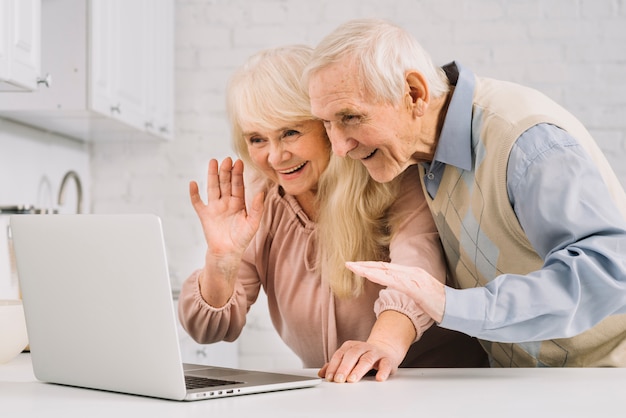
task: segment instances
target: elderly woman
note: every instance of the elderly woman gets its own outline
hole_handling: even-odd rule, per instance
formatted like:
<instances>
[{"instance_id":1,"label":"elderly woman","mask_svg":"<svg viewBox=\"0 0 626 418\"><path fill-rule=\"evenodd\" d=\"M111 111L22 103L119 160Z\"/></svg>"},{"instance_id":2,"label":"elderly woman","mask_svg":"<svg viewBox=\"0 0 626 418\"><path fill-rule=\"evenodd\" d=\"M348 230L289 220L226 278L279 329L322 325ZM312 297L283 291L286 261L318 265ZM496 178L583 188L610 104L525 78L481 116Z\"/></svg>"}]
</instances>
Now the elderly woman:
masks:
<instances>
[{"instance_id":1,"label":"elderly woman","mask_svg":"<svg viewBox=\"0 0 626 418\"><path fill-rule=\"evenodd\" d=\"M433 322L403 293L387 289L356 276L344 267L344 261L375 259L421 267L445 283L446 271L436 230L421 190L413 179L400 178L386 185L373 182L359 163L333 157L323 124L311 115L308 95L300 80L302 71L309 61L312 49L304 46L292 46L263 51L252 57L232 78L228 88L228 107L235 147L242 160L225 159L219 166L215 159L209 162L206 203L200 198L197 182L190 182L191 201L202 225L207 246L203 268L196 271L183 284L179 301L179 313L183 327L199 343L234 341L240 334L246 322L246 315L262 287L267 295L270 316L279 335L302 361L304 367L320 367L319 376L335 382L356 382L372 369L377 369L376 380L383 381L399 367L485 367L486 355L476 341L462 334L430 326ZM252 175L246 177L247 193L244 188L244 163ZM250 193L250 184L256 184L255 193Z\"/></svg>"}]
</instances>

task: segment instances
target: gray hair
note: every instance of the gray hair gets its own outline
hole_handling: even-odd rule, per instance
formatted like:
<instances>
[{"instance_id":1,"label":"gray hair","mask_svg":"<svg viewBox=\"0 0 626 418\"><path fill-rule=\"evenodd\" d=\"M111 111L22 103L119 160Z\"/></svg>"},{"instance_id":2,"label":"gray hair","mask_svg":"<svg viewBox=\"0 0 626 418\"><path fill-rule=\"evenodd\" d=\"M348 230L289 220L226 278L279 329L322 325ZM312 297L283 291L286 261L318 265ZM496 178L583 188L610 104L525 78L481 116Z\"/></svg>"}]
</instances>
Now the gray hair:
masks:
<instances>
[{"instance_id":1,"label":"gray hair","mask_svg":"<svg viewBox=\"0 0 626 418\"><path fill-rule=\"evenodd\" d=\"M355 19L341 25L323 39L315 49L311 61L304 71L303 79L306 84L313 74L333 64L340 62L355 64L359 73L357 78L361 81L366 92L378 101L397 104L403 96L407 70L416 70L424 76L430 88L430 95L436 98L446 93L449 89L446 76L442 69L434 65L431 58L412 35L398 26L381 19Z\"/></svg>"}]
</instances>

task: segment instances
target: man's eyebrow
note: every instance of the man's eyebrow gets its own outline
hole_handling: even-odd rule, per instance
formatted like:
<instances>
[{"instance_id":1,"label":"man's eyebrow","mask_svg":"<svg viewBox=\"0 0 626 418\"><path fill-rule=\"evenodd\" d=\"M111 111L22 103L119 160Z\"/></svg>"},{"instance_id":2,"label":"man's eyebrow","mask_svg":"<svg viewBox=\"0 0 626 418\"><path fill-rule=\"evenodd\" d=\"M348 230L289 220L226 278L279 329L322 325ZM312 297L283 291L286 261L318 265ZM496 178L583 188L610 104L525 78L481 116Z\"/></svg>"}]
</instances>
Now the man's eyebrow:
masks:
<instances>
[{"instance_id":1,"label":"man's eyebrow","mask_svg":"<svg viewBox=\"0 0 626 418\"><path fill-rule=\"evenodd\" d=\"M344 108L342 109L341 109L335 113L335 116L342 116L350 114L358 113L355 109L351 108Z\"/></svg>"},{"instance_id":2,"label":"man's eyebrow","mask_svg":"<svg viewBox=\"0 0 626 418\"><path fill-rule=\"evenodd\" d=\"M348 115L358 115L362 113L357 110L358 109L350 108L343 108L335 112L333 116L338 119L340 119L345 116Z\"/></svg>"},{"instance_id":3,"label":"man's eyebrow","mask_svg":"<svg viewBox=\"0 0 626 418\"><path fill-rule=\"evenodd\" d=\"M362 115L363 113L354 108L342 108L335 112L332 116L336 119L340 119L345 116L348 115ZM316 116L315 115L315 119L324 122L330 122L331 120Z\"/></svg>"}]
</instances>

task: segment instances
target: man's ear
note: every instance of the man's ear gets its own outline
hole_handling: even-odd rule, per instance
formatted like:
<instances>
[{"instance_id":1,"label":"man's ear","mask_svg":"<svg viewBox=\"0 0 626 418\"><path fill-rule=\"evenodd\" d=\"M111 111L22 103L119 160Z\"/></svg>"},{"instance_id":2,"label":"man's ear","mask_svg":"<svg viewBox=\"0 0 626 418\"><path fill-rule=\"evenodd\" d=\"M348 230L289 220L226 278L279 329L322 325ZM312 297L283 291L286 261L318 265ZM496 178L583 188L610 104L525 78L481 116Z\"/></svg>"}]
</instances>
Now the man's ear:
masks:
<instances>
[{"instance_id":1,"label":"man's ear","mask_svg":"<svg viewBox=\"0 0 626 418\"><path fill-rule=\"evenodd\" d=\"M405 74L405 81L406 83L408 96L413 106L414 111L417 116L423 116L430 100L429 93L429 87L422 73L416 70L408 70Z\"/></svg>"}]
</instances>

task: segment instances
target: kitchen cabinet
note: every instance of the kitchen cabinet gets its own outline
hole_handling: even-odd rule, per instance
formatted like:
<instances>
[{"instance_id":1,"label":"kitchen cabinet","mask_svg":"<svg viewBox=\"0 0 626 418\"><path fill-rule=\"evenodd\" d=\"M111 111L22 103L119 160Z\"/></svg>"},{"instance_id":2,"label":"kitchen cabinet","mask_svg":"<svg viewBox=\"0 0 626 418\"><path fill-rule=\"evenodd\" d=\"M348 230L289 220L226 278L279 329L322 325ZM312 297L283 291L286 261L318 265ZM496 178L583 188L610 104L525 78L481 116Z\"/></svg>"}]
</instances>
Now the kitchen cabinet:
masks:
<instances>
[{"instance_id":1,"label":"kitchen cabinet","mask_svg":"<svg viewBox=\"0 0 626 418\"><path fill-rule=\"evenodd\" d=\"M41 20L41 0L0 0L0 91L31 91L37 89L40 76L40 66L41 60L40 56L41 42L40 24Z\"/></svg>"},{"instance_id":2,"label":"kitchen cabinet","mask_svg":"<svg viewBox=\"0 0 626 418\"><path fill-rule=\"evenodd\" d=\"M161 0L154 3L154 7L148 10L155 15L148 19L148 33L153 34L149 38L150 45L148 59L148 80L147 97L147 107L146 129L167 138L172 138L174 123L174 52L175 48L174 41L175 36L174 29L174 17L175 13L173 0ZM149 86L159 84L158 90Z\"/></svg>"},{"instance_id":3,"label":"kitchen cabinet","mask_svg":"<svg viewBox=\"0 0 626 418\"><path fill-rule=\"evenodd\" d=\"M0 93L0 116L81 140L152 139L171 139L173 135L173 98L174 0L45 0L42 5L42 70L51 75L51 87L26 94Z\"/></svg>"}]
</instances>

